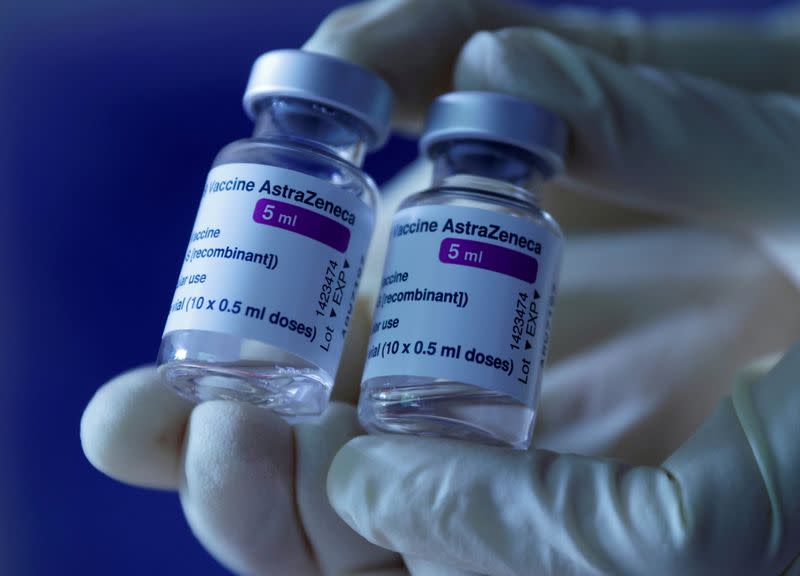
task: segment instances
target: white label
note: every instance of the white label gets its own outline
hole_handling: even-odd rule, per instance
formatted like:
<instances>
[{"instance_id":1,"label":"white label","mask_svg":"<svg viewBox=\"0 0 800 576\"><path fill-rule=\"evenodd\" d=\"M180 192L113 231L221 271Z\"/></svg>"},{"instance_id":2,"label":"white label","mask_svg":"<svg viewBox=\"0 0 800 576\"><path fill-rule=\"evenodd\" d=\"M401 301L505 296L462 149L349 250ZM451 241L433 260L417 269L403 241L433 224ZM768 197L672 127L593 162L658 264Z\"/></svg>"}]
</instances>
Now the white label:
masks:
<instances>
[{"instance_id":1,"label":"white label","mask_svg":"<svg viewBox=\"0 0 800 576\"><path fill-rule=\"evenodd\" d=\"M533 403L547 351L550 321L561 250L561 238L530 220L476 208L444 206L420 206L400 210L393 220L391 241L373 325L364 379L391 376L414 376L446 379L470 384L509 395L528 405Z\"/></svg>"},{"instance_id":2,"label":"white label","mask_svg":"<svg viewBox=\"0 0 800 576\"><path fill-rule=\"evenodd\" d=\"M374 224L372 210L356 197L323 180L282 168L254 164L236 163L215 167L209 174L178 282L164 334L178 330L207 330L232 334L277 346L297 355L325 370L331 377L335 375L353 308L364 258Z\"/></svg>"}]
</instances>

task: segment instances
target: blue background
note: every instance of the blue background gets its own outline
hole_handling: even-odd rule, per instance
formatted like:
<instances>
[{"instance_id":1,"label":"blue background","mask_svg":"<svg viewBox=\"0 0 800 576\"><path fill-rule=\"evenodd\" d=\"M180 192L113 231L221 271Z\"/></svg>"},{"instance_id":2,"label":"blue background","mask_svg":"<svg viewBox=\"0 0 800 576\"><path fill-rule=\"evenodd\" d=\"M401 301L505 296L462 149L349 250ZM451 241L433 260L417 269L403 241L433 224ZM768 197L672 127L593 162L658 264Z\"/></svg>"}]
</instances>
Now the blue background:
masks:
<instances>
[{"instance_id":1,"label":"blue background","mask_svg":"<svg viewBox=\"0 0 800 576\"><path fill-rule=\"evenodd\" d=\"M217 150L229 141L248 135L251 128L239 105L252 58L267 49L299 46L336 2L272 0L229 0L225 2L19 2L16 6L0 2L0 224L3 270L0 294L2 337L0 408L0 574L60 574L227 573L202 548L187 528L176 494L133 489L102 476L83 457L78 436L81 411L99 385L123 369L153 361L206 172ZM626 5L649 13L671 9L734 9L746 12L771 3L757 0L654 0ZM367 169L381 182L415 155L414 143L394 138L386 149L367 162ZM611 2L585 2L612 6Z\"/></svg>"}]
</instances>

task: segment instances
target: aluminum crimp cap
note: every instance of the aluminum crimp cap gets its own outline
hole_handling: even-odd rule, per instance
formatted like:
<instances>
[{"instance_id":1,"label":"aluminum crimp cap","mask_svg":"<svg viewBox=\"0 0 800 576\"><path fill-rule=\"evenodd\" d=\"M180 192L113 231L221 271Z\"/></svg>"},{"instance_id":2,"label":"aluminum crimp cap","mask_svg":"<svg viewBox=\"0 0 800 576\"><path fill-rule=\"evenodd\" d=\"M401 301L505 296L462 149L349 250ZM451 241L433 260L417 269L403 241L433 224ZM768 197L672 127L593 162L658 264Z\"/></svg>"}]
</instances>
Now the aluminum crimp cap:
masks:
<instances>
[{"instance_id":1,"label":"aluminum crimp cap","mask_svg":"<svg viewBox=\"0 0 800 576\"><path fill-rule=\"evenodd\" d=\"M382 78L359 66L330 56L301 50L286 49L271 51L263 54L254 62L243 99L244 109L250 117L254 119L258 100L270 96L281 96L292 97L320 103L346 112L361 120L369 129L372 135L368 144L370 149L379 148L389 135L393 95L390 87Z\"/></svg>"},{"instance_id":2,"label":"aluminum crimp cap","mask_svg":"<svg viewBox=\"0 0 800 576\"><path fill-rule=\"evenodd\" d=\"M422 154L428 155L434 146L442 141L473 139L496 142L521 148L538 157L552 174L563 172L568 133L567 125L556 115L530 101L504 94L491 92L464 91L445 94L436 99L429 110L424 130L419 145Z\"/></svg>"}]
</instances>

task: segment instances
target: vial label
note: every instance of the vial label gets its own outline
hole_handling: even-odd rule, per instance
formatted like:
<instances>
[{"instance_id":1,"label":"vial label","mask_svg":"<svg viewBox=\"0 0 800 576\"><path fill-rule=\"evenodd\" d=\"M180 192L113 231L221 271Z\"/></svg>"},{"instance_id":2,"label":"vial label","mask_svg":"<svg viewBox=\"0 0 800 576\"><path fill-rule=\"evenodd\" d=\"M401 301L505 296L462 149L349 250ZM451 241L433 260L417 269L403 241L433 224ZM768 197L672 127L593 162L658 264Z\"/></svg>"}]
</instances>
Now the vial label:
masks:
<instances>
[{"instance_id":1,"label":"vial label","mask_svg":"<svg viewBox=\"0 0 800 576\"><path fill-rule=\"evenodd\" d=\"M209 174L163 335L178 330L206 330L236 335L282 348L318 366L331 376L335 375L353 308L362 267L374 223L372 210L358 198L323 180L278 167L241 163L216 166Z\"/></svg>"},{"instance_id":2,"label":"vial label","mask_svg":"<svg viewBox=\"0 0 800 576\"><path fill-rule=\"evenodd\" d=\"M373 324L364 380L380 377L407 376L443 379L470 384L505 394L529 405L534 401L548 346L550 321L561 250L561 238L530 220L477 208L442 206L418 206L400 210L393 220L390 246Z\"/></svg>"}]
</instances>

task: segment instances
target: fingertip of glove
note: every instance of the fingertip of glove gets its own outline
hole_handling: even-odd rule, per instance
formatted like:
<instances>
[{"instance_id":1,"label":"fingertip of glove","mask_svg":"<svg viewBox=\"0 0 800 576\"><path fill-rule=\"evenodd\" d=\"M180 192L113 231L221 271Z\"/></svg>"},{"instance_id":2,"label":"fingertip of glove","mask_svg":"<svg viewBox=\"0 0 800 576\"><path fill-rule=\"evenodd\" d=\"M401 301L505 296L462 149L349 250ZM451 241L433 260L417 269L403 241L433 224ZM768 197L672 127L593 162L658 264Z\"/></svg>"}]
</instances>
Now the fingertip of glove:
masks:
<instances>
[{"instance_id":1,"label":"fingertip of glove","mask_svg":"<svg viewBox=\"0 0 800 576\"><path fill-rule=\"evenodd\" d=\"M487 90L489 84L488 71L490 67L489 63L496 60L500 61L499 55L502 47L494 31L480 31L473 34L463 46L458 56L454 70L453 86L459 90Z\"/></svg>"},{"instance_id":2,"label":"fingertip of glove","mask_svg":"<svg viewBox=\"0 0 800 576\"><path fill-rule=\"evenodd\" d=\"M397 481L412 468L416 466L415 455L423 456L428 446L435 450L435 443L417 437L387 434L363 435L352 439L339 449L329 468L326 485L329 501L338 514L352 527L368 539L384 546L386 542L379 542L366 524L360 526L359 519L368 522L374 521L376 511L382 507L388 484Z\"/></svg>"},{"instance_id":3,"label":"fingertip of glove","mask_svg":"<svg viewBox=\"0 0 800 576\"><path fill-rule=\"evenodd\" d=\"M529 57L535 57L537 51L548 51L565 44L547 31L530 28L505 28L497 30L484 30L474 33L462 47L455 67L455 84L458 89L474 89L488 85L497 90L507 84L512 88L516 78L506 77L502 73L517 64L516 58L524 54L524 62L529 62Z\"/></svg>"},{"instance_id":4,"label":"fingertip of glove","mask_svg":"<svg viewBox=\"0 0 800 576\"><path fill-rule=\"evenodd\" d=\"M274 412L254 406L226 401L209 401L197 406L192 413L187 430L183 462L183 476L180 491L181 502L188 522L195 535L217 559L237 573L263 573L268 566L276 574L313 574L315 570L297 513L294 489L295 461L292 428Z\"/></svg>"},{"instance_id":5,"label":"fingertip of glove","mask_svg":"<svg viewBox=\"0 0 800 576\"><path fill-rule=\"evenodd\" d=\"M256 406L228 401L217 400L202 403L193 410L188 425L184 456L185 476L196 481L200 479L209 479L222 473L263 474L269 477L275 474L291 476L292 439L290 426L275 413Z\"/></svg>"},{"instance_id":6,"label":"fingertip of glove","mask_svg":"<svg viewBox=\"0 0 800 576\"><path fill-rule=\"evenodd\" d=\"M176 487L179 455L186 421L193 405L169 391L160 380L154 367L146 366L123 373L101 387L87 405L80 421L80 439L85 456L93 466L103 473L120 481L146 487L172 489Z\"/></svg>"},{"instance_id":7,"label":"fingertip of glove","mask_svg":"<svg viewBox=\"0 0 800 576\"><path fill-rule=\"evenodd\" d=\"M584 53L579 49L551 33L541 29L516 27L475 33L464 45L457 60L454 73L454 85L459 90L473 90L502 92L530 100L568 119L573 115L598 100L601 94L599 87L586 64Z\"/></svg>"},{"instance_id":8,"label":"fingertip of glove","mask_svg":"<svg viewBox=\"0 0 800 576\"><path fill-rule=\"evenodd\" d=\"M359 440L359 438L354 438L342 446L334 456L328 471L326 483L326 488L332 505L337 509L336 502L341 492L341 488L347 484L348 479L352 472L354 463L357 458L357 451L354 451L351 445Z\"/></svg>"},{"instance_id":9,"label":"fingertip of glove","mask_svg":"<svg viewBox=\"0 0 800 576\"><path fill-rule=\"evenodd\" d=\"M343 402L336 401L330 403L324 412L316 419L306 422L301 422L295 426L295 435L299 438L303 436L318 437L320 441L329 441L335 443L338 439L355 437L361 430L358 420L355 405ZM340 439L339 444L343 443Z\"/></svg>"},{"instance_id":10,"label":"fingertip of glove","mask_svg":"<svg viewBox=\"0 0 800 576\"><path fill-rule=\"evenodd\" d=\"M365 50L362 44L365 40L364 35L368 30L365 21L369 20L370 12L365 10L358 4L340 7L329 14L322 22L311 37L304 43L302 49L308 51L344 59L369 68L372 63L370 59L373 55L371 50Z\"/></svg>"}]
</instances>

